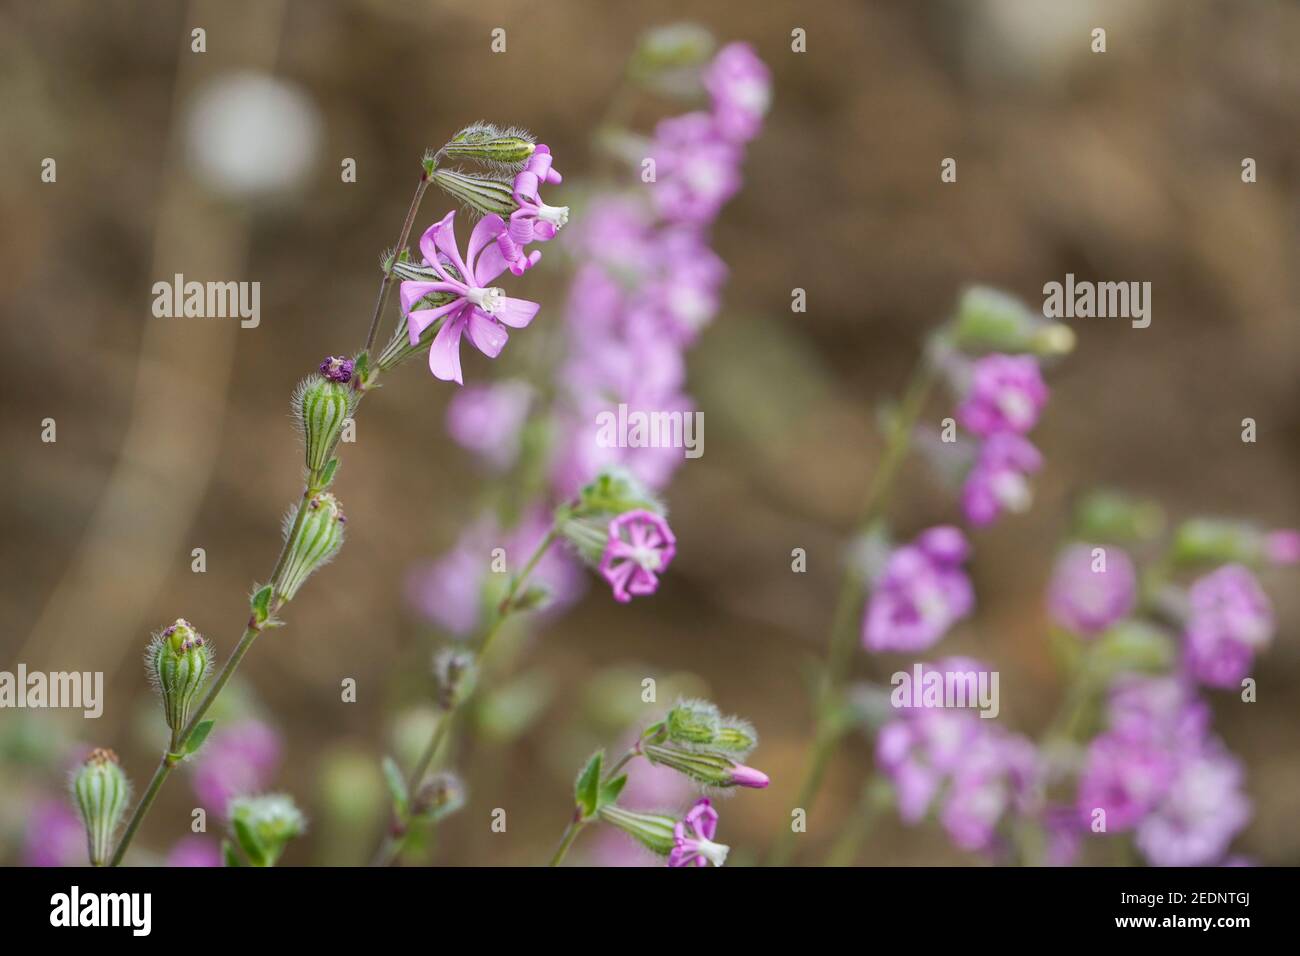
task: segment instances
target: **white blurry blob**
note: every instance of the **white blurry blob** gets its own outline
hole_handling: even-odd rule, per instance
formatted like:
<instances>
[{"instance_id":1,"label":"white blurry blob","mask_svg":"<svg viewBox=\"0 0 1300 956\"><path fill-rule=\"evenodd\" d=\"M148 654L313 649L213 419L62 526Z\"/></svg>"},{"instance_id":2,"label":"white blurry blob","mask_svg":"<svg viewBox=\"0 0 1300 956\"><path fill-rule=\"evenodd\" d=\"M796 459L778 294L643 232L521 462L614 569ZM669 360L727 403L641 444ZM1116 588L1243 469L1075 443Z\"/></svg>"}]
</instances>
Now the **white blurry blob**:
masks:
<instances>
[{"instance_id":1,"label":"white blurry blob","mask_svg":"<svg viewBox=\"0 0 1300 956\"><path fill-rule=\"evenodd\" d=\"M252 199L295 190L303 181L317 151L321 125L318 108L299 87L262 73L245 71L225 74L205 83L191 99L186 124L187 149L195 173L212 191L231 199Z\"/></svg>"}]
</instances>

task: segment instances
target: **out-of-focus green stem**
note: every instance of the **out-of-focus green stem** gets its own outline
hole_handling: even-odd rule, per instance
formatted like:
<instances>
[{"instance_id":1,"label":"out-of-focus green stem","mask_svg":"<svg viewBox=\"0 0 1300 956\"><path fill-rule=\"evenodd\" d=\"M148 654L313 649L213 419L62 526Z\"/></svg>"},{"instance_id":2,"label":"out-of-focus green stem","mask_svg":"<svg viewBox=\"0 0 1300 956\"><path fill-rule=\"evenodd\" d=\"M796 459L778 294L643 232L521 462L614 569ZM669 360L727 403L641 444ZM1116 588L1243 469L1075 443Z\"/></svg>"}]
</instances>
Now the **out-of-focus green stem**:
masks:
<instances>
[{"instance_id":1,"label":"out-of-focus green stem","mask_svg":"<svg viewBox=\"0 0 1300 956\"><path fill-rule=\"evenodd\" d=\"M808 811L821 787L826 768L844 731L839 715L839 693L851 663L856 631L854 626L864 587L851 563L844 570L829 636L828 656L816 707L814 742L795 806ZM883 458L870 484L858 528L860 534L869 533L884 516L902 464L906 457L917 422L934 385L937 371L931 351L927 350L919 359L891 425ZM795 831L786 828L777 839L769 858L769 865L786 865L793 855Z\"/></svg>"},{"instance_id":2,"label":"out-of-focus green stem","mask_svg":"<svg viewBox=\"0 0 1300 956\"><path fill-rule=\"evenodd\" d=\"M506 594L498 605L491 624L477 646L474 656L475 666L480 665L494 639L514 610L514 601L523 585L558 537L558 533L553 527L538 545L524 566L511 582ZM413 800L437 753L449 735L454 721L462 711L469 698L457 702L451 709L443 712L428 743L407 779L407 793ZM394 816L390 823L388 834L372 861L372 865L379 866L389 865L397 859L405 845L406 824Z\"/></svg>"}]
</instances>

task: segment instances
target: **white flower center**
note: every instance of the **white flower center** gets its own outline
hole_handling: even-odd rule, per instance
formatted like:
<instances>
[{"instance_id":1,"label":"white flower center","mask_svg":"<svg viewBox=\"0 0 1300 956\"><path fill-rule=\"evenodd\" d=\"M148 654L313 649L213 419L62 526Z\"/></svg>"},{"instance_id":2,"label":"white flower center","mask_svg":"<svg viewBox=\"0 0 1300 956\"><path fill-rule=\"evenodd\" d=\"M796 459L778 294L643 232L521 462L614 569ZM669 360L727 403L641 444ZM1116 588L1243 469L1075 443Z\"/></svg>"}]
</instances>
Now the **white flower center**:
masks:
<instances>
[{"instance_id":1,"label":"white flower center","mask_svg":"<svg viewBox=\"0 0 1300 956\"><path fill-rule=\"evenodd\" d=\"M483 312L489 315L494 314L499 307L504 296L504 289L497 287L490 287L486 288L469 288L464 297Z\"/></svg>"},{"instance_id":2,"label":"white flower center","mask_svg":"<svg viewBox=\"0 0 1300 956\"><path fill-rule=\"evenodd\" d=\"M694 840L694 847L699 854L703 856L716 867L723 866L729 852L729 846L713 842L701 837Z\"/></svg>"},{"instance_id":3,"label":"white flower center","mask_svg":"<svg viewBox=\"0 0 1300 956\"><path fill-rule=\"evenodd\" d=\"M1030 487L1026 479L1020 474L1008 471L996 476L991 483L992 490L995 497L1009 512L1018 513L1027 510L1032 501L1032 495Z\"/></svg>"},{"instance_id":4,"label":"white flower center","mask_svg":"<svg viewBox=\"0 0 1300 956\"><path fill-rule=\"evenodd\" d=\"M1019 426L1027 425L1032 417L1033 404L1021 391L1005 391L998 396L997 403L998 407L1010 422Z\"/></svg>"},{"instance_id":5,"label":"white flower center","mask_svg":"<svg viewBox=\"0 0 1300 956\"><path fill-rule=\"evenodd\" d=\"M633 548L629 558L643 569L649 572L654 572L660 569L661 555L656 549L644 546Z\"/></svg>"},{"instance_id":6,"label":"white flower center","mask_svg":"<svg viewBox=\"0 0 1300 956\"><path fill-rule=\"evenodd\" d=\"M542 203L538 208L537 217L543 221L547 222L553 225L558 229L567 224L569 217L569 207L565 206L550 206Z\"/></svg>"}]
</instances>

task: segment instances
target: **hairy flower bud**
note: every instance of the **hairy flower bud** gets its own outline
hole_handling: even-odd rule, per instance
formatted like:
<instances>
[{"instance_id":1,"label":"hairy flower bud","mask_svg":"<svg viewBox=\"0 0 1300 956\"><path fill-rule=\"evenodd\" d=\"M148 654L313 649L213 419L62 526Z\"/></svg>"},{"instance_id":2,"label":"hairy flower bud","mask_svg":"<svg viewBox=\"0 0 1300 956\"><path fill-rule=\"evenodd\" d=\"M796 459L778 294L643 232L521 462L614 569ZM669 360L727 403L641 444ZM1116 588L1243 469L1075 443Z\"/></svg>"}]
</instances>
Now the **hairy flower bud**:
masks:
<instances>
[{"instance_id":1,"label":"hairy flower bud","mask_svg":"<svg viewBox=\"0 0 1300 956\"><path fill-rule=\"evenodd\" d=\"M734 717L724 718L711 744L718 749L744 757L757 746L758 740L757 734L752 726L746 721Z\"/></svg>"},{"instance_id":2,"label":"hairy flower bud","mask_svg":"<svg viewBox=\"0 0 1300 956\"><path fill-rule=\"evenodd\" d=\"M110 857L114 835L124 815L130 795L130 784L113 751L96 747L72 778L72 791L86 830L90 863L94 866L104 865Z\"/></svg>"},{"instance_id":3,"label":"hairy flower bud","mask_svg":"<svg viewBox=\"0 0 1300 956\"><path fill-rule=\"evenodd\" d=\"M642 747L643 753L650 762L668 767L706 786L725 788L736 786L763 788L769 784L769 778L760 771L736 762L724 754L706 751L691 751L646 742Z\"/></svg>"},{"instance_id":4,"label":"hairy flower bud","mask_svg":"<svg viewBox=\"0 0 1300 956\"><path fill-rule=\"evenodd\" d=\"M514 196L513 181L489 175L476 175L448 169L438 169L432 175L431 180L450 195L459 200L469 209L481 215L497 214L507 219L520 206Z\"/></svg>"},{"instance_id":5,"label":"hairy flower bud","mask_svg":"<svg viewBox=\"0 0 1300 956\"><path fill-rule=\"evenodd\" d=\"M411 808L412 815L426 821L437 822L454 813L463 807L466 795L464 784L456 775L449 773L439 773L432 776L417 790Z\"/></svg>"},{"instance_id":6,"label":"hairy flower bud","mask_svg":"<svg viewBox=\"0 0 1300 956\"><path fill-rule=\"evenodd\" d=\"M259 867L274 866L290 840L306 831L306 819L289 796L282 794L236 797L229 805L228 814L235 837L249 864Z\"/></svg>"},{"instance_id":7,"label":"hairy flower bud","mask_svg":"<svg viewBox=\"0 0 1300 956\"><path fill-rule=\"evenodd\" d=\"M434 659L434 673L438 683L438 703L445 710L452 710L472 694L477 676L474 656L469 652L453 648L448 648L439 652Z\"/></svg>"},{"instance_id":8,"label":"hairy flower bud","mask_svg":"<svg viewBox=\"0 0 1300 956\"><path fill-rule=\"evenodd\" d=\"M664 722L667 739L675 743L689 745L708 745L714 742L718 734L720 719L717 707L710 702L699 700L681 701L669 711Z\"/></svg>"},{"instance_id":9,"label":"hairy flower bud","mask_svg":"<svg viewBox=\"0 0 1300 956\"><path fill-rule=\"evenodd\" d=\"M320 492L301 504L301 520L293 510L285 518L285 531L287 552L283 566L275 584L276 591L283 601L291 600L308 577L317 569L332 560L342 546L346 519L336 498L328 492Z\"/></svg>"},{"instance_id":10,"label":"hairy flower bud","mask_svg":"<svg viewBox=\"0 0 1300 956\"><path fill-rule=\"evenodd\" d=\"M674 829L678 821L674 816L660 813L650 813L628 810L613 803L600 808L599 815L601 819L626 833L648 849L657 854L667 857L675 847Z\"/></svg>"},{"instance_id":11,"label":"hairy flower bud","mask_svg":"<svg viewBox=\"0 0 1300 956\"><path fill-rule=\"evenodd\" d=\"M462 129L441 149L442 154L452 159L470 159L505 167L518 167L534 153L535 141L531 134L523 130L512 128L503 130L493 124L475 123Z\"/></svg>"},{"instance_id":12,"label":"hairy flower bud","mask_svg":"<svg viewBox=\"0 0 1300 956\"><path fill-rule=\"evenodd\" d=\"M344 382L351 378L352 369L348 368L346 378L342 377L345 370L344 366L335 369L329 364L337 360L327 359L322 368L330 366L329 374L313 374L303 381L295 391L292 404L306 447L306 466L313 473L320 472L332 456L346 420L355 409L356 392Z\"/></svg>"},{"instance_id":13,"label":"hairy flower bud","mask_svg":"<svg viewBox=\"0 0 1300 956\"><path fill-rule=\"evenodd\" d=\"M151 682L160 694L168 727L175 733L187 725L191 708L213 668L214 657L212 645L183 618L153 636L146 652L146 665Z\"/></svg>"}]
</instances>

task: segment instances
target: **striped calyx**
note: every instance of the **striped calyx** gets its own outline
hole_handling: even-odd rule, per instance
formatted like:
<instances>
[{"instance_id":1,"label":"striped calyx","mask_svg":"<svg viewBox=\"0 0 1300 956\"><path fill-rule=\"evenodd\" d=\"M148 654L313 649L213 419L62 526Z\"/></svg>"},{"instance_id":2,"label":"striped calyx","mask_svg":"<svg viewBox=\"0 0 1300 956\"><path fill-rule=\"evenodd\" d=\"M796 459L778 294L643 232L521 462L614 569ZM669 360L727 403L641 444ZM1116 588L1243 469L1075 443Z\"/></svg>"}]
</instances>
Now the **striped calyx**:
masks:
<instances>
[{"instance_id":1,"label":"striped calyx","mask_svg":"<svg viewBox=\"0 0 1300 956\"><path fill-rule=\"evenodd\" d=\"M674 828L678 820L665 814L640 812L622 808L614 803L601 808L598 813L601 819L626 833L654 853L665 856L671 853L675 845Z\"/></svg>"},{"instance_id":2,"label":"striped calyx","mask_svg":"<svg viewBox=\"0 0 1300 956\"><path fill-rule=\"evenodd\" d=\"M343 381L333 381L321 374L313 374L302 382L294 394L293 407L305 441L307 468L314 473L320 472L330 460L347 419L354 409L356 391Z\"/></svg>"},{"instance_id":3,"label":"striped calyx","mask_svg":"<svg viewBox=\"0 0 1300 956\"><path fill-rule=\"evenodd\" d=\"M342 546L346 519L336 498L328 492L319 492L300 505L301 517L295 512L286 517L286 536L291 536L287 543L286 558L275 585L276 591L283 601L291 600L308 577L317 569L330 561Z\"/></svg>"},{"instance_id":4,"label":"striped calyx","mask_svg":"<svg viewBox=\"0 0 1300 956\"><path fill-rule=\"evenodd\" d=\"M130 796L130 784L113 750L98 748L91 752L84 764L76 771L72 783L73 795L86 829L90 862L93 866L101 866L109 859L114 835L125 813Z\"/></svg>"},{"instance_id":5,"label":"striped calyx","mask_svg":"<svg viewBox=\"0 0 1300 956\"><path fill-rule=\"evenodd\" d=\"M184 619L179 620L155 635L149 645L146 656L146 664L151 681L160 693L168 726L175 732L186 726L193 705L213 668L214 656L211 644Z\"/></svg>"},{"instance_id":6,"label":"striped calyx","mask_svg":"<svg viewBox=\"0 0 1300 956\"><path fill-rule=\"evenodd\" d=\"M466 207L482 215L496 214L506 218L520 207L513 196L513 180L508 180L489 175L473 175L451 169L438 169L432 175L431 180L450 195L464 203Z\"/></svg>"},{"instance_id":7,"label":"striped calyx","mask_svg":"<svg viewBox=\"0 0 1300 956\"><path fill-rule=\"evenodd\" d=\"M442 154L450 158L475 160L494 165L516 167L525 162L536 150L532 136L523 130L511 129L502 130L494 125L485 123L476 123L462 130L441 149Z\"/></svg>"}]
</instances>

